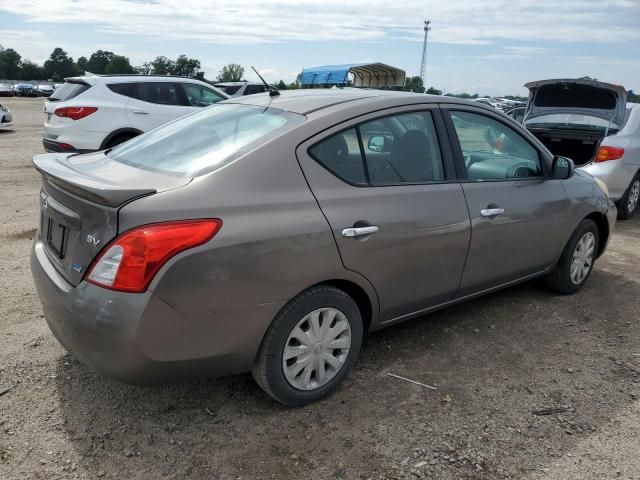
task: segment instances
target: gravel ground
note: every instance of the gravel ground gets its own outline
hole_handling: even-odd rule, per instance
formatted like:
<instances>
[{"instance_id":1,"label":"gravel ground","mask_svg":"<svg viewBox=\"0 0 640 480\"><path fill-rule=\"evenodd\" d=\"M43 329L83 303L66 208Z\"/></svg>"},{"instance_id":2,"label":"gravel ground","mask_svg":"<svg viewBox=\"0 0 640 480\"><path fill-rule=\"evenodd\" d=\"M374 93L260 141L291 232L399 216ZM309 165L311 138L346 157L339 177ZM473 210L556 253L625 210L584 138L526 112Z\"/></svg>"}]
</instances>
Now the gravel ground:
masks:
<instances>
[{"instance_id":1,"label":"gravel ground","mask_svg":"<svg viewBox=\"0 0 640 480\"><path fill-rule=\"evenodd\" d=\"M576 296L555 296L535 282L510 289L370 335L365 340L359 365L334 395L320 403L300 409L287 409L271 401L254 383L249 375L194 383L144 388L127 386L98 375L64 352L47 329L29 272L28 256L37 221L37 196L40 181L30 162L32 155L41 152L42 99L1 99L14 111L15 131L0 133L0 293L0 389L16 386L0 396L0 479L88 478L163 479L291 479L416 479L640 479L640 333L637 327L640 302L640 218L619 224L607 254L598 263L587 286ZM438 387L433 391L385 375L390 372Z\"/></svg>"}]
</instances>

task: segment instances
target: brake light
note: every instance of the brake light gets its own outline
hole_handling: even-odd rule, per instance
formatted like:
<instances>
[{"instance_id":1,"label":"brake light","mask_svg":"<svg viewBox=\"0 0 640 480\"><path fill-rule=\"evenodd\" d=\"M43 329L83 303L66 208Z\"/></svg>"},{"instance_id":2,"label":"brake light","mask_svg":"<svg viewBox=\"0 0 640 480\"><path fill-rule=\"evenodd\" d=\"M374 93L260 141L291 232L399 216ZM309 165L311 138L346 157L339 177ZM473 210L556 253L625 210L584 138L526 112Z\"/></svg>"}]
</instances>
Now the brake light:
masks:
<instances>
[{"instance_id":1,"label":"brake light","mask_svg":"<svg viewBox=\"0 0 640 480\"><path fill-rule=\"evenodd\" d=\"M215 236L222 226L222 219L205 219L160 223L141 226L125 232L110 243L91 266L86 277L87 281L98 286L113 290L138 293L144 292L156 274L167 261L177 254L205 243Z\"/></svg>"},{"instance_id":2,"label":"brake light","mask_svg":"<svg viewBox=\"0 0 640 480\"><path fill-rule=\"evenodd\" d=\"M90 115L99 109L96 107L63 107L55 110L54 114L60 117L70 118L73 120L78 120Z\"/></svg>"},{"instance_id":3,"label":"brake light","mask_svg":"<svg viewBox=\"0 0 640 480\"><path fill-rule=\"evenodd\" d=\"M621 158L624 154L624 149L622 148L607 146L601 146L598 150L596 157L596 162L603 162L611 160L616 160Z\"/></svg>"}]
</instances>

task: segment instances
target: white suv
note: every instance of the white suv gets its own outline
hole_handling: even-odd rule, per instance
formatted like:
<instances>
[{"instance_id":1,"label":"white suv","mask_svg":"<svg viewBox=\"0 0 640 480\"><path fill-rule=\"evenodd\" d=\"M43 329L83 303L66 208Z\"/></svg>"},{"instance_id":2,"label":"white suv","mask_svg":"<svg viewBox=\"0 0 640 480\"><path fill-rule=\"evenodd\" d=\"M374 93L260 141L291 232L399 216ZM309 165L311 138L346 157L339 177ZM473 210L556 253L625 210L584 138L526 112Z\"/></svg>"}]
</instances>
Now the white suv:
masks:
<instances>
[{"instance_id":1,"label":"white suv","mask_svg":"<svg viewBox=\"0 0 640 480\"><path fill-rule=\"evenodd\" d=\"M131 138L198 109L229 98L226 94L204 82L189 78L164 76L120 75L114 76L105 75L68 78L47 100L44 105L45 118L43 142L45 150L52 152L87 152L110 148Z\"/></svg>"}]
</instances>

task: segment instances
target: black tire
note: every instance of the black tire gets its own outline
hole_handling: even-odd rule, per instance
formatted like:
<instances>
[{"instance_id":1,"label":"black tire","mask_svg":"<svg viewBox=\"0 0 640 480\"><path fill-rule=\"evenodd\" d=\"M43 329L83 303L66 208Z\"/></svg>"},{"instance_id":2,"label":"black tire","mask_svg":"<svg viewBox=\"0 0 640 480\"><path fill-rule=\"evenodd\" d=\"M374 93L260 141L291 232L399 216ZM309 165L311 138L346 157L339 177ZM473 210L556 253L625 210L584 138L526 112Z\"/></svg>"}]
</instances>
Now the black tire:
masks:
<instances>
[{"instance_id":1,"label":"black tire","mask_svg":"<svg viewBox=\"0 0 640 480\"><path fill-rule=\"evenodd\" d=\"M622 197L616 202L618 210L618 219L623 220L627 220L636 214L640 205L640 201L638 200L637 193L640 189L640 171L632 180L629 186Z\"/></svg>"},{"instance_id":2,"label":"black tire","mask_svg":"<svg viewBox=\"0 0 640 480\"><path fill-rule=\"evenodd\" d=\"M274 399L283 404L294 407L301 406L314 402L330 394L340 383L356 363L361 347L363 332L363 324L359 308L353 299L340 289L326 285L319 285L303 292L290 301L279 313L270 326L263 340L252 371L252 375L260 387ZM308 314L320 308L334 308L343 313L350 326L351 340L350 348L342 366L327 383L313 390L301 390L291 385L287 379L283 367L283 357L285 346L294 327Z\"/></svg>"},{"instance_id":3,"label":"black tire","mask_svg":"<svg viewBox=\"0 0 640 480\"><path fill-rule=\"evenodd\" d=\"M136 134L130 133L125 133L116 136L108 141L106 147L104 148L112 148L133 138L137 136Z\"/></svg>"},{"instance_id":4,"label":"black tire","mask_svg":"<svg viewBox=\"0 0 640 480\"><path fill-rule=\"evenodd\" d=\"M588 279L592 271L598 250L599 240L599 233L598 228L594 221L585 218L577 227L565 247L558 262L552 271L546 278L546 283L549 288L561 294L571 294L580 290L584 285ZM595 240L593 257L587 273L579 283L575 283L571 277L571 269L574 253L579 242L587 233L593 233Z\"/></svg>"}]
</instances>

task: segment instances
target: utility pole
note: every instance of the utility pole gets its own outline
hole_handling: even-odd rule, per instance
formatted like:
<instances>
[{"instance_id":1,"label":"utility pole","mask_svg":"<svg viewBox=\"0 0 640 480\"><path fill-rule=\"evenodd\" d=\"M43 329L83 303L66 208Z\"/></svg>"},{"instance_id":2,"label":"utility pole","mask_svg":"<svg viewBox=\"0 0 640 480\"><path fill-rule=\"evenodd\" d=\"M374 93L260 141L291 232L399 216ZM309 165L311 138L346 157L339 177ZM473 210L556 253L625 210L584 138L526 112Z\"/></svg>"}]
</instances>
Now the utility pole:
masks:
<instances>
[{"instance_id":1,"label":"utility pole","mask_svg":"<svg viewBox=\"0 0 640 480\"><path fill-rule=\"evenodd\" d=\"M431 20L425 20L424 25L424 39L423 46L421 63L420 72L420 78L422 79L424 88L426 89L426 69L427 49L428 33L431 29Z\"/></svg>"}]
</instances>

